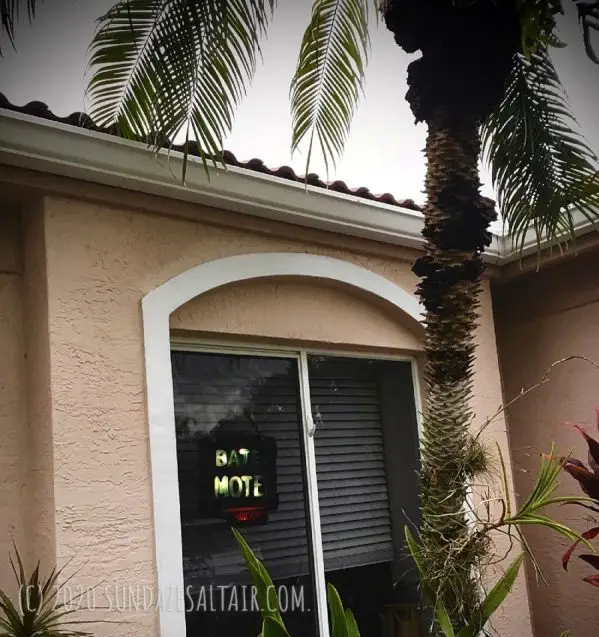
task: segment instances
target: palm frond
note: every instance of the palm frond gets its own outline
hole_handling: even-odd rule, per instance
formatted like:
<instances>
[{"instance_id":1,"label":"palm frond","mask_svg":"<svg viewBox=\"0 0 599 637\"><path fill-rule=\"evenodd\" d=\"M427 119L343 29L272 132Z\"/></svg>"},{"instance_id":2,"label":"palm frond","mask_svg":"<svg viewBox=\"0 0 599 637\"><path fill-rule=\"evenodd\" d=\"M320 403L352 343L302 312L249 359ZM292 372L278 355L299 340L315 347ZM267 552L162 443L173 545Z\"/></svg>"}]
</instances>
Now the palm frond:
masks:
<instances>
[{"instance_id":1,"label":"palm frond","mask_svg":"<svg viewBox=\"0 0 599 637\"><path fill-rule=\"evenodd\" d=\"M524 55L529 56L538 51L541 46L566 46L558 38L555 33L556 21L556 15L563 14L562 0L553 0L538 2L531 2L527 0L517 0L517 9L520 17L521 35L521 50Z\"/></svg>"},{"instance_id":2,"label":"palm frond","mask_svg":"<svg viewBox=\"0 0 599 637\"><path fill-rule=\"evenodd\" d=\"M114 127L115 132L129 138L146 140L157 150L182 132L185 136L184 179L190 141L195 140L205 166L208 157L221 158L224 138L232 129L234 109L245 94L247 85L253 74L260 49L260 41L274 8L274 0L121 0L99 21L91 47L90 65L93 71L88 90L91 101L91 114L101 126Z\"/></svg>"},{"instance_id":3,"label":"palm frond","mask_svg":"<svg viewBox=\"0 0 599 637\"><path fill-rule=\"evenodd\" d=\"M576 211L594 223L599 213L599 176L596 156L576 130L576 123L570 110L566 95L546 47L527 57L518 56L507 84L504 99L482 128L485 158L491 169L492 178L507 229L518 249L522 249L526 236L533 230L538 246L543 240L563 242L575 238L574 215Z\"/></svg>"},{"instance_id":4,"label":"palm frond","mask_svg":"<svg viewBox=\"0 0 599 637\"><path fill-rule=\"evenodd\" d=\"M363 81L369 49L368 22L368 7L370 0L314 0L311 19L302 39L298 63L290 88L293 133L292 138L292 151L296 151L304 139L308 140L306 167L307 174L315 140L320 145L327 171L343 151Z\"/></svg>"},{"instance_id":5,"label":"palm frond","mask_svg":"<svg viewBox=\"0 0 599 637\"><path fill-rule=\"evenodd\" d=\"M592 31L599 33L599 0L574 0L577 8L579 21L581 27L586 54L594 63L599 64L599 57L592 44Z\"/></svg>"},{"instance_id":6,"label":"palm frond","mask_svg":"<svg viewBox=\"0 0 599 637\"><path fill-rule=\"evenodd\" d=\"M14 34L15 30L15 26L18 22L20 15L20 10L23 4L26 4L27 12L30 23L35 15L36 4L44 0L27 0L24 3L23 0L0 0L0 33L6 33L10 42L13 47L15 46ZM2 55L2 49L0 45L0 58Z\"/></svg>"}]
</instances>

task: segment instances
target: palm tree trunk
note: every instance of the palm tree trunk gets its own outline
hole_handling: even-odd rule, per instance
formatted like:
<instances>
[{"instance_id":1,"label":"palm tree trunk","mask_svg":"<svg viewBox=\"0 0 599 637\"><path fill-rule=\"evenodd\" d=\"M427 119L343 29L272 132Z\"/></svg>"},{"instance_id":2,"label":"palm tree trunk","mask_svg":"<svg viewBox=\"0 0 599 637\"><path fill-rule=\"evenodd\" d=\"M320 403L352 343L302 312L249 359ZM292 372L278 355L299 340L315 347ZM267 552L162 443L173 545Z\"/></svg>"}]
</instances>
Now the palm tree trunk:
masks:
<instances>
[{"instance_id":1,"label":"palm tree trunk","mask_svg":"<svg viewBox=\"0 0 599 637\"><path fill-rule=\"evenodd\" d=\"M477 118L449 116L440 109L429 121L426 155L427 161L425 222L426 254L415 263L413 271L422 278L417 290L425 307L426 336L425 343L427 360L424 372L427 391L424 408L421 466L421 550L428 584L443 601L455 626L470 614L479 598L475 567L484 554L484 547L473 547L468 541L467 521L464 509L469 480L484 467L484 455L468 432L472 414L469 404L472 392L472 366L475 350L474 333L476 325L481 275L483 270L481 252L490 240L488 226L495 214L492 204L481 197L478 170L480 147Z\"/></svg>"},{"instance_id":2,"label":"palm tree trunk","mask_svg":"<svg viewBox=\"0 0 599 637\"><path fill-rule=\"evenodd\" d=\"M476 537L468 533L465 505L468 488L474 475L485 470L485 453L469 433L476 320L482 271L482 252L490 243L489 223L496 217L493 204L481 197L478 164L480 153L479 126L501 101L515 54L521 49L520 4L517 0L385 0L382 6L387 26L393 33L396 41L407 53L420 51L423 55L409 64L407 100L416 119L428 124L425 224L426 254L415 262L413 270L422 279L417 289L425 308L427 363L424 371L427 391L424 408L421 465L421 510L420 555L424 579L433 594L442 600L455 627L472 618L472 611L479 599L478 573L489 547L477 543Z\"/></svg>"}]
</instances>

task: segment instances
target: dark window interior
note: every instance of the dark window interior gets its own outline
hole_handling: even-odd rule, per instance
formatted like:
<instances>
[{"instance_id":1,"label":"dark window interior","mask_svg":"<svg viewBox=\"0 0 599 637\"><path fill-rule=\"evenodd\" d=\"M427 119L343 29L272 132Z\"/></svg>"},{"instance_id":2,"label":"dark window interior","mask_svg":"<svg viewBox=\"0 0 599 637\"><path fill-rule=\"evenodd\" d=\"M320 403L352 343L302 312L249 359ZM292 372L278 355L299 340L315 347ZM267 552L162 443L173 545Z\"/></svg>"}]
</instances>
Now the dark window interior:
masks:
<instances>
[{"instance_id":1,"label":"dark window interior","mask_svg":"<svg viewBox=\"0 0 599 637\"><path fill-rule=\"evenodd\" d=\"M267 523L239 527L243 536L268 569L279 592L285 622L293 637L313 637L319 633L314 599L313 542L310 535L297 359L176 351L172 353L186 599L188 636L257 635L260 631L260 614L252 609L251 580L230 528L232 522L208 507L205 490L199 495L207 457L201 453L209 440L242 435L266 437L276 442L276 510L269 510ZM417 637L417 580L406 559L403 536L404 524L419 524L416 484L418 442L410 363L353 358L310 356L308 368L312 410L316 428L314 442L316 461L322 541L326 578L338 588L345 605L353 610L363 637ZM252 483L247 479L247 494Z\"/></svg>"}]
</instances>

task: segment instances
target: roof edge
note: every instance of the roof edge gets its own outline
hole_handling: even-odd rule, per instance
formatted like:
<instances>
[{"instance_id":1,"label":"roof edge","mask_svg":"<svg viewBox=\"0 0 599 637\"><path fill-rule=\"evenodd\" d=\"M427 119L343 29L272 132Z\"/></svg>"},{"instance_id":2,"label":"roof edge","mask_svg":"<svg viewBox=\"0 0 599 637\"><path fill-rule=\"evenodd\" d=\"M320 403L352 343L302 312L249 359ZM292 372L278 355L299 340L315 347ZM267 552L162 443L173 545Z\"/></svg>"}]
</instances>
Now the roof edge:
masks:
<instances>
[{"instance_id":1,"label":"roof edge","mask_svg":"<svg viewBox=\"0 0 599 637\"><path fill-rule=\"evenodd\" d=\"M319 229L416 248L422 245L422 213L400 207L260 173L247 169L230 166L226 169L210 167L209 179L200 160L190 157L187 169L185 186L180 180L183 158L180 152L161 151L157 154L152 154L144 144L0 108L0 163L8 165L145 193Z\"/></svg>"},{"instance_id":2,"label":"roof edge","mask_svg":"<svg viewBox=\"0 0 599 637\"><path fill-rule=\"evenodd\" d=\"M181 174L183 154L175 151L152 154L145 144L127 140L99 132L0 108L0 163L8 165L97 183L246 214L417 249L423 249L423 217L419 212L393 204L384 203L234 166L225 169L210 167L210 179L199 159L190 156L185 186L176 176ZM537 250L537 238L531 233L520 252L506 237L493 235L492 243L485 253L485 261L498 265L511 262ZM594 226L581 214L576 216L576 232L582 235Z\"/></svg>"}]
</instances>

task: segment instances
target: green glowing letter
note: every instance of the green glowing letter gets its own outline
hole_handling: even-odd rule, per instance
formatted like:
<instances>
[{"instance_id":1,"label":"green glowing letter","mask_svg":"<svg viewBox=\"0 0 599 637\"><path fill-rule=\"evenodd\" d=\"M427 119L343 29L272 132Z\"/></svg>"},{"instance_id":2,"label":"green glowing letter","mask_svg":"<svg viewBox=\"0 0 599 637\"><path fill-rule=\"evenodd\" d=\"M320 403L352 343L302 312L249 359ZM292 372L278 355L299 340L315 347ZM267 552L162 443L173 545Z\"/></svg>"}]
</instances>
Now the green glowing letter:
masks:
<instances>
[{"instance_id":1,"label":"green glowing letter","mask_svg":"<svg viewBox=\"0 0 599 637\"><path fill-rule=\"evenodd\" d=\"M215 498L222 496L227 497L229 490L229 481L228 476L224 476L222 479L215 475L214 482L214 486Z\"/></svg>"},{"instance_id":2,"label":"green glowing letter","mask_svg":"<svg viewBox=\"0 0 599 637\"><path fill-rule=\"evenodd\" d=\"M222 467L227 465L227 454L225 450L217 449L216 452L216 467Z\"/></svg>"}]
</instances>

